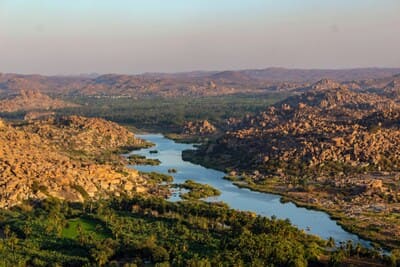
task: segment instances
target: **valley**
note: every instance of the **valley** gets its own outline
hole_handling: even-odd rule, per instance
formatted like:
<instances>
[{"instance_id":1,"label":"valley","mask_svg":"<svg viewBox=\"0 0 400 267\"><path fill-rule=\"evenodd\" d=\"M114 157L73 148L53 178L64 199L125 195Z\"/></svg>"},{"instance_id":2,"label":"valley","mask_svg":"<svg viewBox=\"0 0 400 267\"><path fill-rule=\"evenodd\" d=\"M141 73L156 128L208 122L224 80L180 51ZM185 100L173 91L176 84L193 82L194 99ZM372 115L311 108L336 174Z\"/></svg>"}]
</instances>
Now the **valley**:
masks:
<instances>
[{"instance_id":1,"label":"valley","mask_svg":"<svg viewBox=\"0 0 400 267\"><path fill-rule=\"evenodd\" d=\"M0 0L0 267L400 267L400 52L400 0L363 1L271 0L234 1L230 0L107 1Z\"/></svg>"},{"instance_id":2,"label":"valley","mask_svg":"<svg viewBox=\"0 0 400 267\"><path fill-rule=\"evenodd\" d=\"M1 96L0 158L1 178L0 204L7 217L20 210L50 210L42 206L48 201L63 208L57 211L63 222L54 232L61 240L59 245L68 247L66 240L77 240L81 249L86 246L101 249L103 242L116 242L107 259L122 264L133 260L116 247L124 242L120 237L130 231L118 231L108 226L109 222L127 221L126 212L111 207L117 219L109 219L98 205L113 205L117 202L139 201L131 210L138 221L151 219L160 225L183 214L148 210L146 202L152 200L163 206L176 205L175 210L188 205L220 207L230 213L232 207L245 216L277 219L282 222L287 219L302 231L309 245L318 247L318 257L310 258L308 249L299 261L312 265L328 265L338 256L341 263L350 262L357 266L382 266L393 260L399 248L400 197L399 193L400 139L398 125L400 105L398 76L381 77L377 78L366 80L336 81L325 79L314 81L315 77L306 80L270 81L280 89L260 89L263 82L235 73L208 74L200 77L149 75L145 78L131 77L108 76L97 78L96 82L103 85L48 92L46 88L47 78L39 78L41 85L34 90L10 91L9 81L2 87L8 89ZM198 254L196 247L182 248L178 254L162 235L161 241L146 248L128 242L138 256L133 262L159 262L154 253L164 251L160 262L174 262L174 266L187 266L190 257L198 257L196 261L215 263L228 260L216 257L214 253ZM161 132L167 137L187 144L175 151L177 144L165 139L166 151L160 149L157 138L136 134L145 132ZM161 79L159 87L155 87L146 93L125 94L128 83L136 83L144 88L149 86L148 81ZM28 238L20 233L20 225L6 219L0 226L4 233L6 225L10 225L21 247L26 247ZM200 81L207 81L211 74L213 79L208 82L209 89L182 89L183 95L167 87L179 88L181 82L195 85ZM211 218L190 218L194 214L183 216L192 232L203 224ZM200 177L201 170L193 172L185 169L188 163L180 162L181 159L215 169L205 169L204 177ZM97 260L94 255L81 252L74 254L77 266L83 262ZM80 221L87 232L98 237L91 241L79 235L75 221ZM42 251L37 250L24 259L30 262L34 259L40 260ZM229 92L218 88L218 84L237 86L235 90ZM97 221L99 225L106 225L102 231L93 230L90 221ZM70 213L71 205L82 205L82 211ZM272 261L260 255L253 263ZM338 247L333 253L329 248L335 240ZM169 150L176 154L170 158L162 156ZM75 225L71 230L65 229L67 221ZM16 217L22 218L29 212L22 212ZM238 260L246 257L241 254L233 257ZM78 81L74 78L67 78L64 82ZM329 214L304 209L299 207L323 211ZM209 220L209 226L221 235ZM204 205L203 197L212 202ZM176 187L185 190L176 194ZM10 264L14 259L5 257ZM195 151L190 143L196 143ZM381 246L388 254L382 254Z\"/></svg>"}]
</instances>

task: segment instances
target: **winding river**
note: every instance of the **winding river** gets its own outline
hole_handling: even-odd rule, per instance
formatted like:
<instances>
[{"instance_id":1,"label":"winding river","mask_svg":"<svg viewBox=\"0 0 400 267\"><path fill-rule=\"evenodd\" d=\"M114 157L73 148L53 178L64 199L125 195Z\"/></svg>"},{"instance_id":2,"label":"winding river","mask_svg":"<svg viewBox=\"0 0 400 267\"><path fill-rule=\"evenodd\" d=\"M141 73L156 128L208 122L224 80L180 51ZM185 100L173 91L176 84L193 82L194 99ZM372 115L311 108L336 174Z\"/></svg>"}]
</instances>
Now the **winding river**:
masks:
<instances>
[{"instance_id":1,"label":"winding river","mask_svg":"<svg viewBox=\"0 0 400 267\"><path fill-rule=\"evenodd\" d=\"M298 207L292 203L281 203L279 195L251 191L248 189L242 189L235 186L229 181L222 178L226 175L223 172L207 168L188 162L183 161L181 155L183 150L193 149L193 145L177 143L172 140L166 138L160 134L146 134L137 136L155 144L157 146L129 153L143 155L149 158L159 159L162 163L157 166L133 166L140 171L149 172L153 171L167 174L170 168L175 168L178 172L173 174L175 183L182 183L189 178L200 183L206 183L221 191L221 195L211 200L226 202L232 208L245 211L251 211L263 216L275 216L281 219L288 219L299 228L303 229L311 234L317 235L325 239L332 237L338 242L343 242L351 240L355 243L360 243L365 246L370 246L369 242L360 238L357 236L346 231L324 212ZM149 152L156 149L159 153L153 154ZM170 200L176 200L178 196L174 195Z\"/></svg>"}]
</instances>

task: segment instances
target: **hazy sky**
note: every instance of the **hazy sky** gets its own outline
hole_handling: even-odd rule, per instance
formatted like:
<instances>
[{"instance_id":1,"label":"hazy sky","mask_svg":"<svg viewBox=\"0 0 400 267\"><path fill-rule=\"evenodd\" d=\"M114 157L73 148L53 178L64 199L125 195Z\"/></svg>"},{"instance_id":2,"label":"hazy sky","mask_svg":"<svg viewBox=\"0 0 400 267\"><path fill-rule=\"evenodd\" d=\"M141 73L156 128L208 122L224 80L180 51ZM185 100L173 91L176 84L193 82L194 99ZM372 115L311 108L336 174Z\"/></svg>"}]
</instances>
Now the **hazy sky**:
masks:
<instances>
[{"instance_id":1,"label":"hazy sky","mask_svg":"<svg viewBox=\"0 0 400 267\"><path fill-rule=\"evenodd\" d=\"M49 74L108 73L173 72L177 71L263 68L272 66L306 68L319 68L382 67L400 67L400 0L121 0L0 0L0 72L35 73Z\"/></svg>"}]
</instances>

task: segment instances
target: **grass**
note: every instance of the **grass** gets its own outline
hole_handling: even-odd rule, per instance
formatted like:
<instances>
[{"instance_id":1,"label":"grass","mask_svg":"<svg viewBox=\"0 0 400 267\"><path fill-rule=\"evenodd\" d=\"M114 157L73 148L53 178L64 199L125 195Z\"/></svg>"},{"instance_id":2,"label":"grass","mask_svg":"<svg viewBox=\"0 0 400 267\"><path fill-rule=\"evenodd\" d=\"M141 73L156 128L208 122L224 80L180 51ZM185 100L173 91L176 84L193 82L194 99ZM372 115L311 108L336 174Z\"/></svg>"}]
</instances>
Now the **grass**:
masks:
<instances>
[{"instance_id":1,"label":"grass","mask_svg":"<svg viewBox=\"0 0 400 267\"><path fill-rule=\"evenodd\" d=\"M62 231L62 237L72 239L77 239L79 235L79 227L81 227L83 233L87 234L91 233L95 239L103 239L111 237L111 233L107 227L101 222L97 220L89 218L76 218L68 220L67 225Z\"/></svg>"}]
</instances>

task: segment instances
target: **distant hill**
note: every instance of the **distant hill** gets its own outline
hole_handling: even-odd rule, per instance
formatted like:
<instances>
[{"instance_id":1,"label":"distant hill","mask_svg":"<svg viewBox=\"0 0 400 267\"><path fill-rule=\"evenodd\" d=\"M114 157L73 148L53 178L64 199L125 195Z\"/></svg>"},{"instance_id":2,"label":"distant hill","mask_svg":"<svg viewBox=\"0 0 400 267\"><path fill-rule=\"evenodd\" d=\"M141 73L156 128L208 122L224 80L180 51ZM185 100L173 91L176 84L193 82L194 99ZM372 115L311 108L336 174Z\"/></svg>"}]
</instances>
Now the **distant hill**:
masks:
<instances>
[{"instance_id":1,"label":"distant hill","mask_svg":"<svg viewBox=\"0 0 400 267\"><path fill-rule=\"evenodd\" d=\"M268 69L252 70L246 70L240 71L249 76L261 80L276 81L305 82L315 82L322 79L329 79L336 80L341 82L345 81L360 80L375 79L392 76L400 73L400 68L366 68L344 69L296 69L274 68L266 68Z\"/></svg>"},{"instance_id":2,"label":"distant hill","mask_svg":"<svg viewBox=\"0 0 400 267\"><path fill-rule=\"evenodd\" d=\"M220 71L200 71L176 73L147 73L143 75L147 77L170 78L179 78L183 79L188 78L207 78L211 79L215 78L228 79L226 80L233 79L238 80L239 78L250 79L254 79L263 81L278 82L303 82L313 83L323 79L329 79L341 82L347 81L376 79L390 77L400 73L400 68L363 68L341 69L294 69L271 67L272 68L258 69L232 70Z\"/></svg>"},{"instance_id":3,"label":"distant hill","mask_svg":"<svg viewBox=\"0 0 400 267\"><path fill-rule=\"evenodd\" d=\"M383 89L394 79L399 78L400 68L368 68L333 70L304 69L267 68L258 70L216 71L198 71L178 73L148 73L137 75L116 74L67 76L52 76L9 74L0 74L0 95L10 95L27 88L48 94L79 95L89 95L139 97L155 96L162 97L193 96L210 96L243 93L250 93L257 94L272 91L306 91L311 84L323 79L335 80L346 84L352 89Z\"/></svg>"},{"instance_id":4,"label":"distant hill","mask_svg":"<svg viewBox=\"0 0 400 267\"><path fill-rule=\"evenodd\" d=\"M75 88L79 88L89 80L89 78L80 77L76 76L54 76L32 75L12 74L8 74L0 73L0 93L7 94L14 94L19 91L27 89L47 93L62 92L72 90Z\"/></svg>"},{"instance_id":5,"label":"distant hill","mask_svg":"<svg viewBox=\"0 0 400 267\"><path fill-rule=\"evenodd\" d=\"M209 76L209 78L219 80L231 81L242 82L254 80L255 78L247 74L242 71L222 71L224 72L219 72Z\"/></svg>"},{"instance_id":6,"label":"distant hill","mask_svg":"<svg viewBox=\"0 0 400 267\"><path fill-rule=\"evenodd\" d=\"M68 107L77 107L78 105L60 100L52 98L48 96L37 91L28 90L28 91L23 90L17 95L0 101L0 112L30 111L33 110L51 110Z\"/></svg>"}]
</instances>

